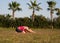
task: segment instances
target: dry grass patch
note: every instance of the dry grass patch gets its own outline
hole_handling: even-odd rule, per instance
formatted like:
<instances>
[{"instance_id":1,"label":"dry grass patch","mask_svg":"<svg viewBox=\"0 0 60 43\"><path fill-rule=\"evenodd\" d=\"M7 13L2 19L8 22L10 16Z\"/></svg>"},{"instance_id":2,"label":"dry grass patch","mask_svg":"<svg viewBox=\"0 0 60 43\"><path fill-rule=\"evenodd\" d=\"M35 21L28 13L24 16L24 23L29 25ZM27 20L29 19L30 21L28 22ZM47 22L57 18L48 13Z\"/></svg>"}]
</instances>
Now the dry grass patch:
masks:
<instances>
[{"instance_id":1,"label":"dry grass patch","mask_svg":"<svg viewBox=\"0 0 60 43\"><path fill-rule=\"evenodd\" d=\"M0 43L60 43L60 29L53 29L55 30L49 29L32 29L38 33L28 33L24 34L20 33L15 33L17 32L13 29L15 28L11 29L13 28L0 28Z\"/></svg>"}]
</instances>

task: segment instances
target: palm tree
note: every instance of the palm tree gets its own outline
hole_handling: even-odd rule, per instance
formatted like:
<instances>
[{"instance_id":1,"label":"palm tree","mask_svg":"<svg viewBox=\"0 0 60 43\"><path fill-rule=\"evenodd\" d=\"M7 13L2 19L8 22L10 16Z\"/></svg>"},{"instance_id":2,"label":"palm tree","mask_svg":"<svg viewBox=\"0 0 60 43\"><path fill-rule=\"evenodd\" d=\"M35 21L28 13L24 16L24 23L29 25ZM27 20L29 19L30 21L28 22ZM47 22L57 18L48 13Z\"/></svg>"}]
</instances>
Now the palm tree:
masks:
<instances>
[{"instance_id":1,"label":"palm tree","mask_svg":"<svg viewBox=\"0 0 60 43\"><path fill-rule=\"evenodd\" d=\"M53 30L53 15L55 8L56 2L52 1L47 1L47 2L49 6L48 10L50 10L51 20L51 26Z\"/></svg>"},{"instance_id":2,"label":"palm tree","mask_svg":"<svg viewBox=\"0 0 60 43\"><path fill-rule=\"evenodd\" d=\"M17 11L18 9L18 11L23 9L19 8L20 4L16 2L11 2L13 3L9 3L9 10L12 10L12 17L14 20L14 15L15 11Z\"/></svg>"},{"instance_id":3,"label":"palm tree","mask_svg":"<svg viewBox=\"0 0 60 43\"><path fill-rule=\"evenodd\" d=\"M35 11L39 11L41 8L38 6L42 3L38 3L37 5L36 0L34 2L30 1L30 3L26 3L29 5L29 9L32 9L33 10L32 15L32 21L34 22Z\"/></svg>"}]
</instances>

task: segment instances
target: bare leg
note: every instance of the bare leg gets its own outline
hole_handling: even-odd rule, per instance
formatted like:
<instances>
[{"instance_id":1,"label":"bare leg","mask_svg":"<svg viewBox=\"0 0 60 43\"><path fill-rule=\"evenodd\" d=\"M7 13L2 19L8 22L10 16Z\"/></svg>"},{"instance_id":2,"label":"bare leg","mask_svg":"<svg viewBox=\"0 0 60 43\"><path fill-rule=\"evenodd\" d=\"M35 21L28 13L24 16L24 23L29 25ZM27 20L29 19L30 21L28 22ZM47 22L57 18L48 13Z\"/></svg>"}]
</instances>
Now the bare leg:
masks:
<instances>
[{"instance_id":1,"label":"bare leg","mask_svg":"<svg viewBox=\"0 0 60 43\"><path fill-rule=\"evenodd\" d=\"M29 31L31 33L36 33L30 29L26 30Z\"/></svg>"},{"instance_id":2,"label":"bare leg","mask_svg":"<svg viewBox=\"0 0 60 43\"><path fill-rule=\"evenodd\" d=\"M22 33L27 33L24 31L22 31Z\"/></svg>"},{"instance_id":3,"label":"bare leg","mask_svg":"<svg viewBox=\"0 0 60 43\"><path fill-rule=\"evenodd\" d=\"M25 29L26 31L32 33L36 33L27 27L25 27Z\"/></svg>"}]
</instances>

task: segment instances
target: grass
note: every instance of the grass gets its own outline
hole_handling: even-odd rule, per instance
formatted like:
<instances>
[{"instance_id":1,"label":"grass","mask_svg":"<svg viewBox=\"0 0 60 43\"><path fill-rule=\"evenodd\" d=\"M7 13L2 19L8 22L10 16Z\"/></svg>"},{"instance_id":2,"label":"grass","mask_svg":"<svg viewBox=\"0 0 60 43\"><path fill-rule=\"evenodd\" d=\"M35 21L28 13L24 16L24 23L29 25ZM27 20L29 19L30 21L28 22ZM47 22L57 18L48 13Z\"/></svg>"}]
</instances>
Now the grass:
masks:
<instances>
[{"instance_id":1,"label":"grass","mask_svg":"<svg viewBox=\"0 0 60 43\"><path fill-rule=\"evenodd\" d=\"M55 30L49 29L32 29L37 33L28 33L24 34L20 33L15 33L17 32L13 29L15 28L0 28L0 43L60 43L60 29L53 29Z\"/></svg>"}]
</instances>

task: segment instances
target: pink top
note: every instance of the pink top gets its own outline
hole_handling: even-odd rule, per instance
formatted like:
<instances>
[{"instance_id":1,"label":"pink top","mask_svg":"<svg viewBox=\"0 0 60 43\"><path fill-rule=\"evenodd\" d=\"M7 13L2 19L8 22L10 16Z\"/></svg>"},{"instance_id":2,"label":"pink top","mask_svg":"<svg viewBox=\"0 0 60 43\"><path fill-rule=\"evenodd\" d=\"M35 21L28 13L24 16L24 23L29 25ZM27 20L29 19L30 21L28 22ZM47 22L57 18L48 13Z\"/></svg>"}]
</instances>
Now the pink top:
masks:
<instances>
[{"instance_id":1,"label":"pink top","mask_svg":"<svg viewBox=\"0 0 60 43\"><path fill-rule=\"evenodd\" d=\"M24 26L19 26L18 29L22 31L24 31Z\"/></svg>"}]
</instances>

